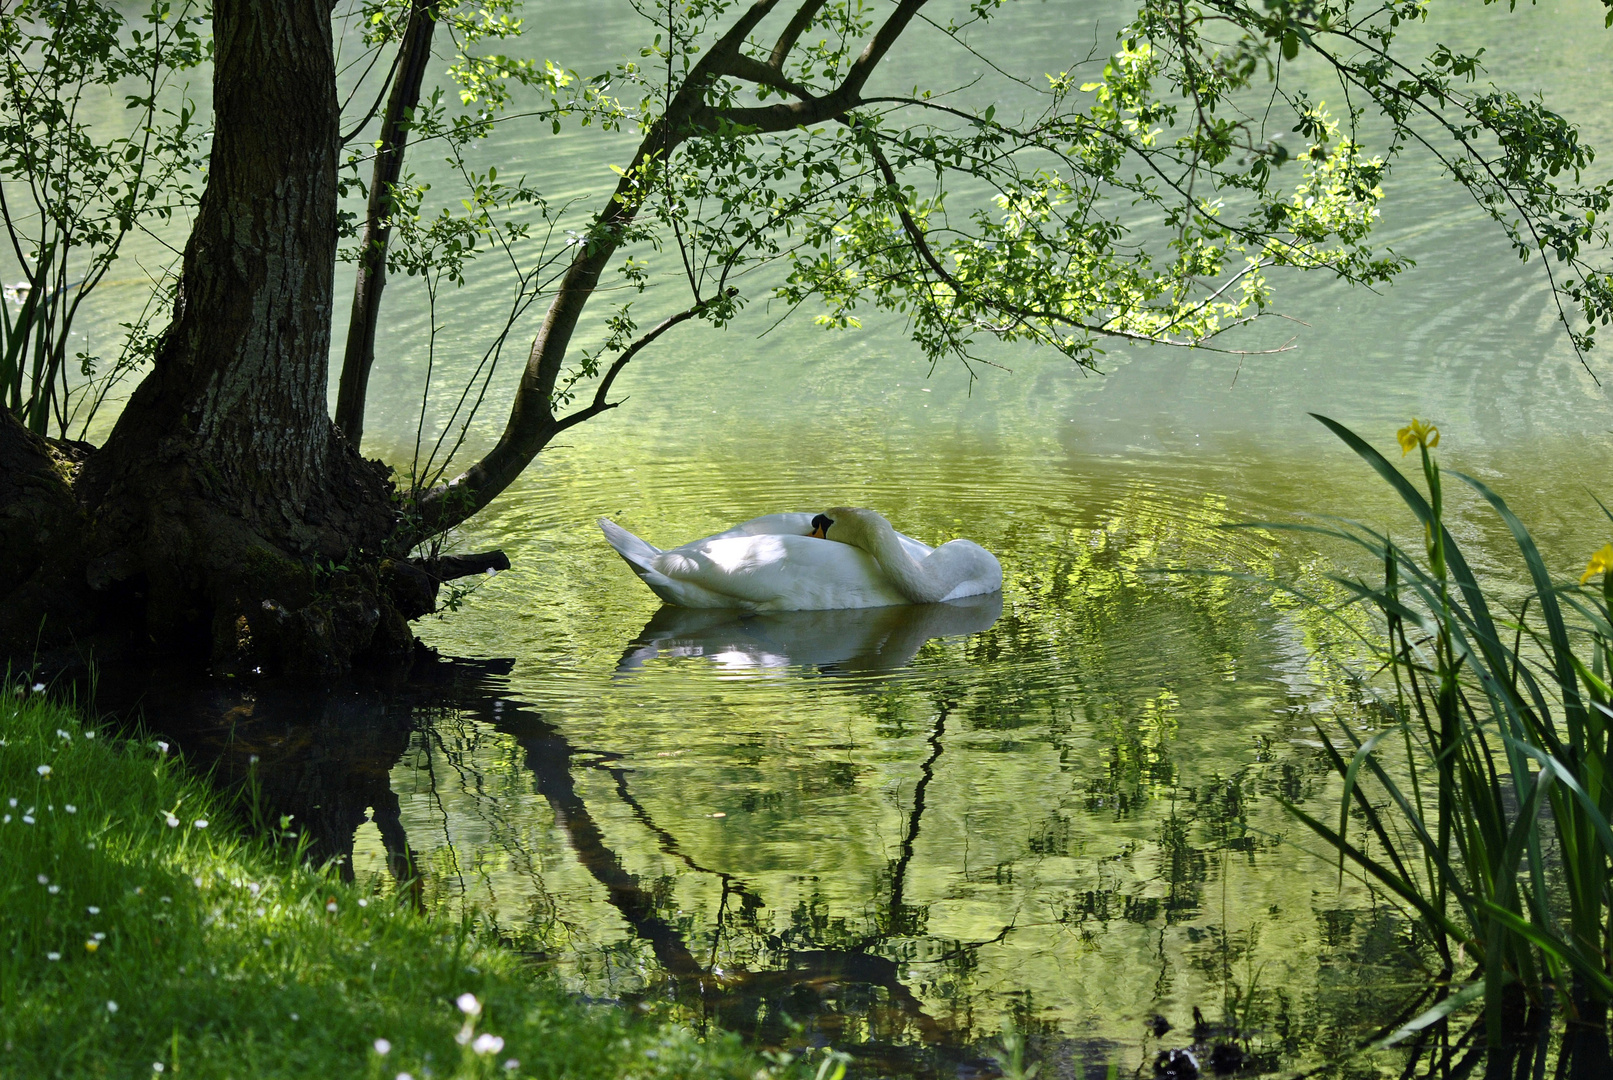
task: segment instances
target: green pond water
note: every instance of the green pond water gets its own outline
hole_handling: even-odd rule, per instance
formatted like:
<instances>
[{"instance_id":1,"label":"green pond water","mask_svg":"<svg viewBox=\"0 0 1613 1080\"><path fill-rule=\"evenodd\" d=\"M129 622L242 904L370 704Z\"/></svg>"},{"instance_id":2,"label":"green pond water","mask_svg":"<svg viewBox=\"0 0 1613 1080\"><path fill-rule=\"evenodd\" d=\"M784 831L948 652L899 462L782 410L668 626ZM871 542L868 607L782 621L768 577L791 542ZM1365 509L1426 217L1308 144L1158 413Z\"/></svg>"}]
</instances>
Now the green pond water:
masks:
<instances>
[{"instance_id":1,"label":"green pond water","mask_svg":"<svg viewBox=\"0 0 1613 1080\"><path fill-rule=\"evenodd\" d=\"M1335 871L1279 802L1333 797L1313 724L1366 724L1339 632L1258 580L1311 581L1349 557L1271 531L1219 529L1221 523L1325 511L1412 529L1360 463L1305 414L1327 412L1387 449L1412 414L1440 424L1443 460L1486 479L1518 508L1560 576L1576 573L1609 530L1594 502L1613 456L1606 357L1581 367L1559 327L1537 261L1521 265L1472 205L1422 161L1393 172L1383 230L1419 266L1381 295L1316 279L1283 281L1282 310L1304 322L1259 326L1242 343L1259 349L1296 338L1291 353L1244 357L1116 347L1093 374L1025 349L991 354L1011 371L929 369L896 321L872 319L862 332L827 333L757 303L726 333L685 326L634 363L616 385L627 405L569 433L456 539L464 551L501 547L515 564L419 633L446 656L475 659L457 692L305 704L315 726L275 728L252 751L308 763L307 805L326 798L358 875L382 874L406 835L429 906L474 907L586 995L660 1003L788 1045L827 1044L855 1051L864 1072L972 1074L989 1068L983 1049L1009 1026L1031 1034L1052 1075L1147 1071L1158 1049L1189 1044L1193 1007L1246 1037L1260 1069L1293 1069L1340 1056L1422 987L1404 920ZM765 512L870 505L923 541L969 536L999 554L1006 575L1001 604L750 618L661 610L592 524L603 513L665 547ZM1613 40L1597 3L1574 0L1513 13L1468 2L1445 8L1418 39L1483 45L1495 79L1539 89L1598 145L1613 145ZM411 456L432 320L419 282L397 278L388 289L365 450L401 463ZM486 148L505 174L524 173L578 221L609 189L627 140L511 121ZM1011 4L979 47L1025 72L1064 69L1123 24L1123 4ZM529 48L589 74L635 52L646 31L626 4L529 4ZM509 281L490 273L438 298L429 430L501 321ZM1500 525L1454 496L1470 561L1501 582L1516 570ZM929 44L893 58L885 80L971 79L979 63ZM497 401L471 427L464 459L495 438L520 348L494 381ZM109 287L86 330L107 336L137 289ZM212 731L247 732L260 704L248 695ZM682 304L670 285L640 299L641 322ZM1253 578L1158 574L1160 568L1227 569ZM1343 1068L1366 1076L1395 1062L1361 1057ZM1160 1038L1144 1024L1158 1013L1176 1028ZM577 340L599 338L602 305Z\"/></svg>"}]
</instances>

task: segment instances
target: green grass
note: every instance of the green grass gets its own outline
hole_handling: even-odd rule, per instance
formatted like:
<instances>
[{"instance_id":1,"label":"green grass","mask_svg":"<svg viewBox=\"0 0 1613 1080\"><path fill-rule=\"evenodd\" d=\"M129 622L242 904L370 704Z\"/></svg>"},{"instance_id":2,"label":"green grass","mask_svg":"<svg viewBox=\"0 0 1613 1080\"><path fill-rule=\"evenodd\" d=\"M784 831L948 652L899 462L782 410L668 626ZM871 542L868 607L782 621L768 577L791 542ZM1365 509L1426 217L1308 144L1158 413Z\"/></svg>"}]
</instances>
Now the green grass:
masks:
<instances>
[{"instance_id":1,"label":"green grass","mask_svg":"<svg viewBox=\"0 0 1613 1080\"><path fill-rule=\"evenodd\" d=\"M689 1030L630 1015L627 1009L580 1004L513 953L479 937L469 923L428 918L301 865L282 848L246 836L218 794L186 772L159 742L118 739L82 723L72 709L7 685L0 692L0 1027L0 1078L84 1077L398 1077L745 1077L772 1069L727 1034L704 1039Z\"/></svg>"}]
</instances>

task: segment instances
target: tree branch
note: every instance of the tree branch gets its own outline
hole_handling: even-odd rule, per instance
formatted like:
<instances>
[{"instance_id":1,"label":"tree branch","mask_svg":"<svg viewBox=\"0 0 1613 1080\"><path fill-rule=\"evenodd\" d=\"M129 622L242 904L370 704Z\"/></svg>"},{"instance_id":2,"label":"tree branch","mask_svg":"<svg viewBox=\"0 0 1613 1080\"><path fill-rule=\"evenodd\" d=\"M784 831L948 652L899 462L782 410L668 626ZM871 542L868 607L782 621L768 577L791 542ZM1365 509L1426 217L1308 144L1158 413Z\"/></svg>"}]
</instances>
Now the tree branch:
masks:
<instances>
[{"instance_id":1,"label":"tree branch","mask_svg":"<svg viewBox=\"0 0 1613 1080\"><path fill-rule=\"evenodd\" d=\"M374 357L374 347L382 295L386 282L386 258L391 229L384 221L392 206L392 189L400 177L408 133L406 117L418 106L424 74L431 55L431 44L436 24L436 0L413 0L396 63L396 74L378 141L358 262L354 296L338 391L335 422L355 450L359 447L363 431L367 384Z\"/></svg>"},{"instance_id":2,"label":"tree branch","mask_svg":"<svg viewBox=\"0 0 1613 1080\"><path fill-rule=\"evenodd\" d=\"M701 301L661 322L636 340L620 354L607 370L590 405L558 420L555 426L556 434L617 406L622 402L607 402L607 396L617 375L638 353L672 328L695 317L711 305L711 301ZM730 299L737 294L738 289L729 289L724 296Z\"/></svg>"},{"instance_id":3,"label":"tree branch","mask_svg":"<svg viewBox=\"0 0 1613 1080\"><path fill-rule=\"evenodd\" d=\"M895 11L878 30L863 51L853 63L841 84L828 94L816 97L808 96L797 102L736 109L716 109L702 104L690 112L689 122L698 129L714 129L720 121L765 132L778 132L829 120L860 105L862 89L877 66L927 0L902 0Z\"/></svg>"},{"instance_id":4,"label":"tree branch","mask_svg":"<svg viewBox=\"0 0 1613 1080\"><path fill-rule=\"evenodd\" d=\"M783 90L803 99L812 98L811 91L785 77L779 69L742 53L734 56L724 66L722 74Z\"/></svg>"},{"instance_id":5,"label":"tree branch","mask_svg":"<svg viewBox=\"0 0 1613 1080\"><path fill-rule=\"evenodd\" d=\"M769 57L768 66L777 71L782 71L785 60L801 35L810 25L819 10L823 7L826 0L806 0L796 12L776 43Z\"/></svg>"},{"instance_id":6,"label":"tree branch","mask_svg":"<svg viewBox=\"0 0 1613 1080\"><path fill-rule=\"evenodd\" d=\"M503 492L561 429L581 420L556 420L552 399L568 347L580 315L648 195L642 174L653 160L665 161L685 139L705 134L722 118L776 132L835 117L858 103L860 92L876 67L927 0L903 0L854 61L842 83L828 95L793 104L760 109L716 110L704 104L711 83L730 69L749 35L777 4L777 0L757 0L698 61L670 101L663 116L650 126L607 204L583 238L536 337L517 388L506 428L492 451L458 477L425 493L411 524L394 541L403 548L465 520ZM799 34L811 20L799 8L791 25L803 20ZM755 124L745 117L759 114L764 122Z\"/></svg>"}]
</instances>

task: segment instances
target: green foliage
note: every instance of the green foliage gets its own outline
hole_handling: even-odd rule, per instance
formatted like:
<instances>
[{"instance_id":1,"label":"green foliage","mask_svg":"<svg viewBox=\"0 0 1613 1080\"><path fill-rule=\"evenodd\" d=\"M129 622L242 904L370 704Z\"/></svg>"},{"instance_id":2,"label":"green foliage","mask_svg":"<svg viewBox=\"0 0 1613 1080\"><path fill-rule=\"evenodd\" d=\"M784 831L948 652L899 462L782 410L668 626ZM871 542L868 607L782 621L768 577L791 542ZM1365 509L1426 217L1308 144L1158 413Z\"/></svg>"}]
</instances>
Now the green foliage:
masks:
<instances>
[{"instance_id":1,"label":"green foliage","mask_svg":"<svg viewBox=\"0 0 1613 1080\"><path fill-rule=\"evenodd\" d=\"M1010 117L995 104L967 106L967 88L922 87L905 94L862 95L833 123L779 128L763 106L781 100L811 105L841 91L886 15L848 1L806 6L811 23L782 58L768 54L770 38L755 32L738 59L699 79L717 38L734 19L730 5L662 3L646 13L657 29L640 62L621 64L614 79L626 99L637 88L636 120L647 141L618 188L640 202L654 229L624 237L671 250L696 302L765 267L785 268L770 294L792 308L816 300L824 327L855 328L864 305L901 314L930 359L984 360L984 341L1038 343L1089 366L1109 338L1213 348L1222 334L1272 312L1272 268L1320 270L1363 285L1387 282L1409 262L1371 237L1390 162L1410 145L1432 152L1504 228L1521 255L1549 252L1560 267L1547 269L1562 301L1580 306L1575 348L1590 349L1593 328L1613 314L1613 278L1588 260L1604 244L1608 187L1578 185L1593 156L1564 118L1507 90L1469 88L1482 70L1479 59L1438 46L1425 58L1403 56L1396 37L1403 20L1426 18L1426 5L1391 2L1144 4L1094 81L1063 71L1036 78L982 52L994 4L976 4L962 21L931 25L1040 98L1040 106ZM1349 108L1336 112L1303 87L1332 81ZM1367 149L1361 125L1388 119L1390 133L1376 152ZM684 120L678 106L692 93L703 103ZM1303 54L1307 69L1278 80Z\"/></svg>"},{"instance_id":2,"label":"green foliage","mask_svg":"<svg viewBox=\"0 0 1613 1080\"><path fill-rule=\"evenodd\" d=\"M126 741L82 723L73 713L8 682L0 699L0 898L7 915L0 933L0 1032L7 1076L154 1075L272 1077L434 1075L453 1077L747 1077L771 1075L733 1039L631 1020L622 1010L584 1007L464 921L443 922L418 915L393 898L367 893L295 862L295 821L271 830L294 847L246 840L217 794L178 767L166 744L148 738Z\"/></svg>"},{"instance_id":3,"label":"green foliage","mask_svg":"<svg viewBox=\"0 0 1613 1080\"><path fill-rule=\"evenodd\" d=\"M550 123L556 134L567 117L611 131L619 127L625 113L596 80L585 80L556 64L484 51L486 44L517 39L524 28L513 0L497 0L488 4L440 5L436 14L440 36L447 36L453 50L445 72L457 91L450 95L438 86L404 119L402 136L423 152L440 153L457 183L451 192L436 192L408 168L388 190L387 210L378 223L391 234L385 252L388 273L417 279L424 285L430 312L431 355L422 396L422 417L415 454L408 470L410 491L427 489L440 480L468 434L470 425L485 397L516 322L553 286L557 265L572 254L568 244L554 242L558 221L543 195L523 178L501 177L497 164L478 161L478 144L509 119ZM424 445L425 414L435 368L436 308L443 286L462 287L468 270L480 256L492 253L514 271L506 315L467 381L458 389L453 409L431 446ZM403 37L411 0L382 0L361 5L363 41L377 56ZM344 196L368 196L363 178L381 144L356 142L344 162L340 185ZM358 239L358 216L343 211L343 238ZM342 261L357 261L360 249L355 244L340 251ZM509 111L519 91L524 108L513 114Z\"/></svg>"},{"instance_id":4,"label":"green foliage","mask_svg":"<svg viewBox=\"0 0 1613 1080\"><path fill-rule=\"evenodd\" d=\"M7 407L36 434L53 427L64 437L71 423L86 423L112 384L149 357L154 341L147 328L157 303L135 322L116 362L106 372L88 347L72 353L71 332L81 302L105 277L128 234L154 220L166 221L195 203L193 175L201 165L209 133L175 79L211 57L211 42L199 32L204 18L198 5L155 0L133 21L112 5L90 0L19 0L0 19L0 221L25 280L6 289L17 310L0 302L0 391ZM100 97L122 95L126 119L110 137L99 114ZM79 382L69 379L75 360Z\"/></svg>"},{"instance_id":5,"label":"green foliage","mask_svg":"<svg viewBox=\"0 0 1613 1080\"><path fill-rule=\"evenodd\" d=\"M1613 1000L1613 962L1610 957L1613 788L1609 784L1613 651L1613 545L1598 553L1581 582L1600 576L1595 590L1555 583L1527 530L1500 496L1472 477L1454 473L1489 505L1511 531L1528 572L1530 588L1517 610L1502 615L1493 593L1475 577L1446 523L1436 428L1416 421L1398 434L1404 452L1418 451L1426 496L1368 444L1336 422L1318 417L1393 487L1421 525L1425 542L1419 552L1355 522L1301 528L1359 546L1384 567L1381 586L1342 576L1336 581L1376 613L1382 637L1372 643L1392 687L1384 704L1391 722L1364 739L1347 727L1320 736L1343 787L1336 825L1289 809L1338 851L1341 875L1347 861L1414 911L1446 979L1471 978L1463 1000L1484 992L1491 1045L1503 1038L1503 998L1518 990L1536 1003L1557 994L1570 1010L1586 999Z\"/></svg>"}]
</instances>

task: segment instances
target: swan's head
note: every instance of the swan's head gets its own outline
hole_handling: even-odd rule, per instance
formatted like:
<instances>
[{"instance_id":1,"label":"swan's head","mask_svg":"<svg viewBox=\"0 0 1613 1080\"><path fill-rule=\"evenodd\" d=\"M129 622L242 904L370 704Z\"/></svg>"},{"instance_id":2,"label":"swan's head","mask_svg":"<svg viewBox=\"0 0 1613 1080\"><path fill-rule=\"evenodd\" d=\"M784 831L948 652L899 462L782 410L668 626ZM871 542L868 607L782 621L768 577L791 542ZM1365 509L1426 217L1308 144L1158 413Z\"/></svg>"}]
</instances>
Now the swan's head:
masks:
<instances>
[{"instance_id":1,"label":"swan's head","mask_svg":"<svg viewBox=\"0 0 1613 1080\"><path fill-rule=\"evenodd\" d=\"M888 521L877 512L867 508L835 507L815 516L812 520L813 531L811 535L818 538L831 539L854 546L861 546L860 540L882 527L890 528Z\"/></svg>"}]
</instances>

